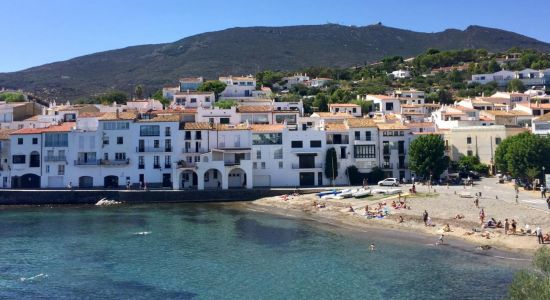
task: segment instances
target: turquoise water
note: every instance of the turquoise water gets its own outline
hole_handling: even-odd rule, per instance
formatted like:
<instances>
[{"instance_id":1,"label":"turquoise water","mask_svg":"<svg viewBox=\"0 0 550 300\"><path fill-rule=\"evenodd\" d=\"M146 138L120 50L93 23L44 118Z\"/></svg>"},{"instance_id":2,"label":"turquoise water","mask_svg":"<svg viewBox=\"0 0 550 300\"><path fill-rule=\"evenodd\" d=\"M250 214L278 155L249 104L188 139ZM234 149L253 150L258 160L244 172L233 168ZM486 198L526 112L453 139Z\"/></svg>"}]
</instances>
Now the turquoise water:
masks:
<instances>
[{"instance_id":1,"label":"turquoise water","mask_svg":"<svg viewBox=\"0 0 550 300\"><path fill-rule=\"evenodd\" d=\"M306 221L285 218L238 209L225 205L175 204L109 207L56 207L8 208L0 211L0 299L205 299L352 299L501 299L518 266L507 260L493 258L448 246L434 247L421 240L398 239L377 233L344 231ZM378 248L374 253L367 250L373 240Z\"/></svg>"}]
</instances>

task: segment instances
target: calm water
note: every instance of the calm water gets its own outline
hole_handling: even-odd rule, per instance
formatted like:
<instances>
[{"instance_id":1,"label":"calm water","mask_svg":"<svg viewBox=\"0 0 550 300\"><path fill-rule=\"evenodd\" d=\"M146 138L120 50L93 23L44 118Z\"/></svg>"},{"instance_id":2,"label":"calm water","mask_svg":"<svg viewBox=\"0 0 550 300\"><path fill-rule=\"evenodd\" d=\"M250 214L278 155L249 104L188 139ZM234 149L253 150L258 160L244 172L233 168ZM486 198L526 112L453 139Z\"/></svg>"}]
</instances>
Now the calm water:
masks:
<instances>
[{"instance_id":1,"label":"calm water","mask_svg":"<svg viewBox=\"0 0 550 300\"><path fill-rule=\"evenodd\" d=\"M378 233L343 232L332 228L323 228L311 222L272 216L219 205L174 204L112 207L54 207L12 208L0 210L0 299L62 299L66 298L159 299L213 299L217 298L250 299L351 299L500 299L519 265L507 261L476 254L449 246L436 247L427 245L425 241L407 241L383 237ZM370 241L376 242L377 252L368 252Z\"/></svg>"}]
</instances>

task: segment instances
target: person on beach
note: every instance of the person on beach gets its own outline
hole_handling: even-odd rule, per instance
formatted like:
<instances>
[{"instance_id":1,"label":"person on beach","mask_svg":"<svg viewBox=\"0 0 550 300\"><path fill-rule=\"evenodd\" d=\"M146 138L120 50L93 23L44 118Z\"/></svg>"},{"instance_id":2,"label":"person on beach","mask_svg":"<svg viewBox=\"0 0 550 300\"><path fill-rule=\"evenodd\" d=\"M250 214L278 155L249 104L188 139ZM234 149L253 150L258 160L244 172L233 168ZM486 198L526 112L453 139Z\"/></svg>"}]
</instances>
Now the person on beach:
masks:
<instances>
[{"instance_id":1,"label":"person on beach","mask_svg":"<svg viewBox=\"0 0 550 300\"><path fill-rule=\"evenodd\" d=\"M517 223L513 218L511 224L512 229L512 231L511 229L513 235L517 234L516 233L517 227Z\"/></svg>"},{"instance_id":2,"label":"person on beach","mask_svg":"<svg viewBox=\"0 0 550 300\"><path fill-rule=\"evenodd\" d=\"M425 210L423 214L423 219L425 226L428 226L427 222L428 220L428 215L429 217L427 210Z\"/></svg>"},{"instance_id":3,"label":"person on beach","mask_svg":"<svg viewBox=\"0 0 550 300\"><path fill-rule=\"evenodd\" d=\"M353 212L355 212L354 208L350 205L348 211L349 212L355 213Z\"/></svg>"},{"instance_id":4,"label":"person on beach","mask_svg":"<svg viewBox=\"0 0 550 300\"><path fill-rule=\"evenodd\" d=\"M126 181L126 189L129 190L131 185L130 186L130 181L128 178Z\"/></svg>"},{"instance_id":5,"label":"person on beach","mask_svg":"<svg viewBox=\"0 0 550 300\"><path fill-rule=\"evenodd\" d=\"M485 214L484 209L481 209L480 214L479 212L479 217L481 225L483 225L485 217Z\"/></svg>"},{"instance_id":6,"label":"person on beach","mask_svg":"<svg viewBox=\"0 0 550 300\"><path fill-rule=\"evenodd\" d=\"M505 219L504 230L504 231L506 235L509 234L510 223L509 223L508 219Z\"/></svg>"},{"instance_id":7,"label":"person on beach","mask_svg":"<svg viewBox=\"0 0 550 300\"><path fill-rule=\"evenodd\" d=\"M538 241L539 244L543 244L545 243L544 240L542 230L540 226L537 226L536 230L535 231Z\"/></svg>"},{"instance_id":8,"label":"person on beach","mask_svg":"<svg viewBox=\"0 0 550 300\"><path fill-rule=\"evenodd\" d=\"M550 198L549 196L546 200L548 207L549 210L550 208Z\"/></svg>"},{"instance_id":9,"label":"person on beach","mask_svg":"<svg viewBox=\"0 0 550 300\"><path fill-rule=\"evenodd\" d=\"M476 195L475 201L474 199L474 203L477 209L478 207L479 209L479 199Z\"/></svg>"},{"instance_id":10,"label":"person on beach","mask_svg":"<svg viewBox=\"0 0 550 300\"><path fill-rule=\"evenodd\" d=\"M540 188L541 194L541 198L544 198L542 199L546 198L546 187L543 185L542 184Z\"/></svg>"},{"instance_id":11,"label":"person on beach","mask_svg":"<svg viewBox=\"0 0 550 300\"><path fill-rule=\"evenodd\" d=\"M518 204L519 204L518 198L518 194L516 192L515 199L515 203Z\"/></svg>"},{"instance_id":12,"label":"person on beach","mask_svg":"<svg viewBox=\"0 0 550 300\"><path fill-rule=\"evenodd\" d=\"M442 245L444 242L443 243L444 235L445 234L441 234L437 242L436 241L436 245Z\"/></svg>"},{"instance_id":13,"label":"person on beach","mask_svg":"<svg viewBox=\"0 0 550 300\"><path fill-rule=\"evenodd\" d=\"M371 251L375 251L376 249L375 248L375 244L373 243L371 243L369 247L370 252Z\"/></svg>"},{"instance_id":14,"label":"person on beach","mask_svg":"<svg viewBox=\"0 0 550 300\"><path fill-rule=\"evenodd\" d=\"M450 226L448 223L444 226L443 231L446 232L450 232L451 231Z\"/></svg>"},{"instance_id":15,"label":"person on beach","mask_svg":"<svg viewBox=\"0 0 550 300\"><path fill-rule=\"evenodd\" d=\"M403 216L399 216L398 223L403 223L404 221Z\"/></svg>"}]
</instances>

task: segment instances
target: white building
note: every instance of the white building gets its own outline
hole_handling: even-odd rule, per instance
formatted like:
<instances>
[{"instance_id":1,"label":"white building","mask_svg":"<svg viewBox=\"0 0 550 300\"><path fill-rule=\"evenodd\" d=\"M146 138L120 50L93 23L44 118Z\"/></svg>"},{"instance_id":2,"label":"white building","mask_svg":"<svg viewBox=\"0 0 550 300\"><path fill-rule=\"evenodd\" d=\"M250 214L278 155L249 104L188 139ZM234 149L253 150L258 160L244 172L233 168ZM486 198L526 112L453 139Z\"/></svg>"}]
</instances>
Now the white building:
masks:
<instances>
[{"instance_id":1,"label":"white building","mask_svg":"<svg viewBox=\"0 0 550 300\"><path fill-rule=\"evenodd\" d=\"M252 97L253 93L256 89L256 79L251 75L247 76L237 76L219 77L219 80L227 85L225 89L221 94L221 98L231 98Z\"/></svg>"},{"instance_id":2,"label":"white building","mask_svg":"<svg viewBox=\"0 0 550 300\"><path fill-rule=\"evenodd\" d=\"M341 113L341 112L349 114L355 117L361 117L362 115L361 106L357 105L358 104L346 103L331 103L327 106L329 106L329 111L332 113Z\"/></svg>"},{"instance_id":3,"label":"white building","mask_svg":"<svg viewBox=\"0 0 550 300\"><path fill-rule=\"evenodd\" d=\"M411 76L410 71L406 70L405 70L399 69L401 70L398 70L391 72L391 75L395 78L410 78Z\"/></svg>"},{"instance_id":4,"label":"white building","mask_svg":"<svg viewBox=\"0 0 550 300\"><path fill-rule=\"evenodd\" d=\"M395 97L391 96L383 95L366 95L366 101L373 101L373 112L379 112L385 114L393 114L400 113L401 110L400 105L400 100Z\"/></svg>"}]
</instances>

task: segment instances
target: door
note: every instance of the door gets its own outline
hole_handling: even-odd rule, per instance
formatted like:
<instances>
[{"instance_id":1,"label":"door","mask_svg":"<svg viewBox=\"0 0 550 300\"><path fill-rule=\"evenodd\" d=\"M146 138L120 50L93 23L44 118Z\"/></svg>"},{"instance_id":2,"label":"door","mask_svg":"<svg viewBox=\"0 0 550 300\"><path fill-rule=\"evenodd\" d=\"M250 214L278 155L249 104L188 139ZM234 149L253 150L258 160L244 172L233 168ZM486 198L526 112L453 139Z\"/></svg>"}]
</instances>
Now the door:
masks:
<instances>
[{"instance_id":1,"label":"door","mask_svg":"<svg viewBox=\"0 0 550 300\"><path fill-rule=\"evenodd\" d=\"M313 186L315 182L315 173L313 172L301 172L300 175L300 186Z\"/></svg>"},{"instance_id":2,"label":"door","mask_svg":"<svg viewBox=\"0 0 550 300\"><path fill-rule=\"evenodd\" d=\"M139 140L139 146L138 144L139 149L138 151L140 152L144 152L145 145L144 140Z\"/></svg>"},{"instance_id":3,"label":"door","mask_svg":"<svg viewBox=\"0 0 550 300\"><path fill-rule=\"evenodd\" d=\"M164 174L163 175L163 184L162 182L163 187L172 187L171 176L171 174L170 173L166 173Z\"/></svg>"},{"instance_id":4,"label":"door","mask_svg":"<svg viewBox=\"0 0 550 300\"><path fill-rule=\"evenodd\" d=\"M79 187L82 188L92 188L93 186L93 177L89 176L83 176L79 177Z\"/></svg>"},{"instance_id":5,"label":"door","mask_svg":"<svg viewBox=\"0 0 550 300\"><path fill-rule=\"evenodd\" d=\"M318 186L322 186L323 184L323 172L318 172L317 177L318 175Z\"/></svg>"}]
</instances>

